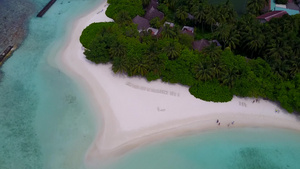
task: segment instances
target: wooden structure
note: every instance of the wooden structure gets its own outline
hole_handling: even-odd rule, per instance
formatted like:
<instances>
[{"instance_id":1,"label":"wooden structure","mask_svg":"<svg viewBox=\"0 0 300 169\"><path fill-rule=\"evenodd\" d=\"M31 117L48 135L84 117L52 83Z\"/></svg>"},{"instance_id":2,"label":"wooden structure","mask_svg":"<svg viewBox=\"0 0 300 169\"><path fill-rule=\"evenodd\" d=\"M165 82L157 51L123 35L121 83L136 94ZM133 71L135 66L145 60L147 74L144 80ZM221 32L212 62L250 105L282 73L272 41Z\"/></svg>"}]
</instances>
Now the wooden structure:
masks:
<instances>
[{"instance_id":1,"label":"wooden structure","mask_svg":"<svg viewBox=\"0 0 300 169\"><path fill-rule=\"evenodd\" d=\"M273 12L269 12L264 14L257 17L256 18L262 23L268 22L269 21L273 18L279 18L286 14L289 14L285 11L271 11Z\"/></svg>"},{"instance_id":2,"label":"wooden structure","mask_svg":"<svg viewBox=\"0 0 300 169\"><path fill-rule=\"evenodd\" d=\"M52 0L49 2L48 3L37 15L37 17L42 17L49 9L56 1L57 0Z\"/></svg>"},{"instance_id":3,"label":"wooden structure","mask_svg":"<svg viewBox=\"0 0 300 169\"><path fill-rule=\"evenodd\" d=\"M8 46L0 55L0 67L4 62L4 61L8 59L8 58L11 54L13 50L14 47L12 46Z\"/></svg>"},{"instance_id":4,"label":"wooden structure","mask_svg":"<svg viewBox=\"0 0 300 169\"><path fill-rule=\"evenodd\" d=\"M211 45L211 44L215 44L217 46L221 46L221 44L216 40L212 40L210 41L205 39L201 39L201 40L194 41L192 44L194 50L196 50L200 52L201 51L205 48Z\"/></svg>"},{"instance_id":5,"label":"wooden structure","mask_svg":"<svg viewBox=\"0 0 300 169\"><path fill-rule=\"evenodd\" d=\"M152 6L149 10L146 11L145 18L150 21L156 17L158 17L161 21L164 17L164 13L163 13Z\"/></svg>"},{"instance_id":6,"label":"wooden structure","mask_svg":"<svg viewBox=\"0 0 300 169\"><path fill-rule=\"evenodd\" d=\"M144 31L142 30L147 30L150 26L149 20L145 19L146 18L141 17L138 15L134 18L133 19L133 23L136 24L137 24L137 28L139 32Z\"/></svg>"}]
</instances>

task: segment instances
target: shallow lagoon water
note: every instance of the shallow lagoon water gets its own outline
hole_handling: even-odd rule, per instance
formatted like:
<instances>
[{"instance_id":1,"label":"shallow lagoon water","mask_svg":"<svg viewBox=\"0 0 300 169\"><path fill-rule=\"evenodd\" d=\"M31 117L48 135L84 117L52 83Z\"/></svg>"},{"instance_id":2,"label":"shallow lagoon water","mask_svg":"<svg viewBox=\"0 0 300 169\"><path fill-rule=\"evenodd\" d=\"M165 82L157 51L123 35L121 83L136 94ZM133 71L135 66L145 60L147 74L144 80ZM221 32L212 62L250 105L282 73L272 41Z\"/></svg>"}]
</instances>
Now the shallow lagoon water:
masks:
<instances>
[{"instance_id":1,"label":"shallow lagoon water","mask_svg":"<svg viewBox=\"0 0 300 169\"><path fill-rule=\"evenodd\" d=\"M14 53L12 57L1 67L0 86L0 169L39 169L84 168L84 155L96 134L96 125L91 110L82 90L68 77L57 69L49 65L48 61L55 58L66 37L69 23L77 17L88 11L101 3L101 1L93 0L57 0L50 10L41 18L32 17L29 22L28 29L29 31L27 37L19 48ZM39 10L49 1L47 0L34 0L33 2Z\"/></svg>"},{"instance_id":2,"label":"shallow lagoon water","mask_svg":"<svg viewBox=\"0 0 300 169\"><path fill-rule=\"evenodd\" d=\"M135 150L127 154L120 158L114 163L107 167L107 169L164 169L168 168L177 169L182 169L186 168L191 169L299 169L300 165L298 157L300 156L300 147L299 143L300 139L300 133L296 131L277 129L247 128L237 129L221 130L202 133L197 135L178 138L150 145L146 147Z\"/></svg>"},{"instance_id":3,"label":"shallow lagoon water","mask_svg":"<svg viewBox=\"0 0 300 169\"><path fill-rule=\"evenodd\" d=\"M78 16L91 9L101 2L96 0L58 0L43 18L31 18L28 27L29 33L22 45L0 69L0 169L71 169L84 168L84 155L96 134L96 126L90 106L83 92L77 84L59 70L51 66L48 61L54 59L64 43L69 29L69 23ZM203 168L207 169L222 168L236 169L241 168L269 169L284 168L299 169L300 165L296 162L300 154L300 149L298 145L300 140L300 133L291 131L270 129L235 129L209 132L198 135L185 137L157 143L134 150L101 168L114 169L141 169L154 168L161 169L170 168L174 169L189 168ZM37 9L41 9L49 0L34 0Z\"/></svg>"}]
</instances>

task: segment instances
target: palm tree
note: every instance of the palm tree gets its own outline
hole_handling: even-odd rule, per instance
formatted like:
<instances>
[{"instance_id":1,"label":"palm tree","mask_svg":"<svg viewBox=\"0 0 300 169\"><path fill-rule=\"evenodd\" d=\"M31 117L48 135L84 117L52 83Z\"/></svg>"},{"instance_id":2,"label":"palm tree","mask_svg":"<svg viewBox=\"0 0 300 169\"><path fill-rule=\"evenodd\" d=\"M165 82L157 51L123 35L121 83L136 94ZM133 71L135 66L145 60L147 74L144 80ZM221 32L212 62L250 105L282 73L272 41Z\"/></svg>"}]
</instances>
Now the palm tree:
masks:
<instances>
[{"instance_id":1,"label":"palm tree","mask_svg":"<svg viewBox=\"0 0 300 169\"><path fill-rule=\"evenodd\" d=\"M273 40L271 40L267 46L267 56L265 56L267 60L272 61L270 62L277 60L282 60L289 57L293 53L292 49L283 38L279 37L277 39Z\"/></svg>"},{"instance_id":2,"label":"palm tree","mask_svg":"<svg viewBox=\"0 0 300 169\"><path fill-rule=\"evenodd\" d=\"M221 59L212 59L212 73L215 78L219 79L221 74L222 73L224 69L224 64L219 60Z\"/></svg>"},{"instance_id":3,"label":"palm tree","mask_svg":"<svg viewBox=\"0 0 300 169\"><path fill-rule=\"evenodd\" d=\"M112 58L117 57L124 57L126 54L126 47L120 43L118 42L114 44L113 44L109 50L110 55Z\"/></svg>"},{"instance_id":4,"label":"palm tree","mask_svg":"<svg viewBox=\"0 0 300 169\"><path fill-rule=\"evenodd\" d=\"M188 16L187 9L185 6L183 6L179 7L176 11L176 16L181 23L185 24L185 22Z\"/></svg>"},{"instance_id":5,"label":"palm tree","mask_svg":"<svg viewBox=\"0 0 300 169\"><path fill-rule=\"evenodd\" d=\"M216 29L215 34L217 38L223 42L223 48L230 47L231 49L235 49L237 44L239 43L239 38L240 36L235 26L234 25L226 24L222 24Z\"/></svg>"},{"instance_id":6,"label":"palm tree","mask_svg":"<svg viewBox=\"0 0 300 169\"><path fill-rule=\"evenodd\" d=\"M214 12L216 12L215 16L216 14L216 19L217 23L221 24L226 23L228 16L229 18L227 11L227 7L226 7L223 5L219 5L216 7L216 11Z\"/></svg>"},{"instance_id":7,"label":"palm tree","mask_svg":"<svg viewBox=\"0 0 300 169\"><path fill-rule=\"evenodd\" d=\"M205 7L206 9L206 3L198 3L200 4L196 5L192 8L192 13L194 17L196 22L199 23L201 23L202 27L202 33L203 31L203 26L206 16L206 12Z\"/></svg>"},{"instance_id":8,"label":"palm tree","mask_svg":"<svg viewBox=\"0 0 300 169\"><path fill-rule=\"evenodd\" d=\"M222 77L222 84L226 85L230 88L232 88L236 79L240 77L240 72L237 68L233 67L231 67L227 69L226 70L223 74Z\"/></svg>"},{"instance_id":9,"label":"palm tree","mask_svg":"<svg viewBox=\"0 0 300 169\"><path fill-rule=\"evenodd\" d=\"M173 10L177 1L178 0L163 0L163 3L166 4L167 7Z\"/></svg>"},{"instance_id":10,"label":"palm tree","mask_svg":"<svg viewBox=\"0 0 300 169\"><path fill-rule=\"evenodd\" d=\"M114 73L126 73L128 69L129 66L127 58L123 57L115 57L114 56L113 61L112 69Z\"/></svg>"},{"instance_id":11,"label":"palm tree","mask_svg":"<svg viewBox=\"0 0 300 169\"><path fill-rule=\"evenodd\" d=\"M293 53L294 55L299 57L300 55L300 39L299 38L295 38L291 40L293 44L292 46L293 50Z\"/></svg>"},{"instance_id":12,"label":"palm tree","mask_svg":"<svg viewBox=\"0 0 300 169\"><path fill-rule=\"evenodd\" d=\"M169 7L172 0L163 0L163 3L166 4L167 7Z\"/></svg>"},{"instance_id":13,"label":"palm tree","mask_svg":"<svg viewBox=\"0 0 300 169\"><path fill-rule=\"evenodd\" d=\"M169 7L172 11L173 10L175 9L175 4L179 3L177 1L179 0L170 0Z\"/></svg>"},{"instance_id":14,"label":"palm tree","mask_svg":"<svg viewBox=\"0 0 300 169\"><path fill-rule=\"evenodd\" d=\"M235 49L237 45L238 45L240 40L240 36L239 32L236 28L235 26L235 28L231 30L229 38L227 39L227 43L226 43L229 48L231 49Z\"/></svg>"},{"instance_id":15,"label":"palm tree","mask_svg":"<svg viewBox=\"0 0 300 169\"><path fill-rule=\"evenodd\" d=\"M251 15L247 14L249 15L243 15L239 20L237 25L239 30L242 32L247 32L251 30L254 25L258 25L258 22L256 18Z\"/></svg>"},{"instance_id":16,"label":"palm tree","mask_svg":"<svg viewBox=\"0 0 300 169\"><path fill-rule=\"evenodd\" d=\"M206 55L213 59L221 57L220 56L222 51L221 48L214 43L212 43L212 44L205 48L200 52L202 52Z\"/></svg>"},{"instance_id":17,"label":"palm tree","mask_svg":"<svg viewBox=\"0 0 300 169\"><path fill-rule=\"evenodd\" d=\"M294 57L294 58L290 60L289 74L291 78L293 78L297 75L296 74L300 72L300 57Z\"/></svg>"},{"instance_id":18,"label":"palm tree","mask_svg":"<svg viewBox=\"0 0 300 169\"><path fill-rule=\"evenodd\" d=\"M204 62L200 62L200 63L196 65L194 70L195 72L195 76L197 80L201 80L206 81L211 80L213 77L213 71L210 64L208 63L210 62L205 61Z\"/></svg>"},{"instance_id":19,"label":"palm tree","mask_svg":"<svg viewBox=\"0 0 300 169\"><path fill-rule=\"evenodd\" d=\"M116 22L120 24L124 24L126 25L130 23L131 23L131 19L129 13L127 11L121 10L121 11L117 13L115 20Z\"/></svg>"},{"instance_id":20,"label":"palm tree","mask_svg":"<svg viewBox=\"0 0 300 169\"><path fill-rule=\"evenodd\" d=\"M215 25L217 21L216 20L216 14L215 10L213 6L211 6L208 13L207 12L206 19L206 23L210 25L211 29L211 32L213 32L213 25Z\"/></svg>"},{"instance_id":21,"label":"palm tree","mask_svg":"<svg viewBox=\"0 0 300 169\"><path fill-rule=\"evenodd\" d=\"M288 72L287 74L289 67L287 63L289 62L285 61L277 61L279 62L274 62L272 65L272 69L274 74L277 78L281 78L286 79L288 76Z\"/></svg>"},{"instance_id":22,"label":"palm tree","mask_svg":"<svg viewBox=\"0 0 300 169\"><path fill-rule=\"evenodd\" d=\"M166 24L163 28L162 33L162 37L167 38L175 38L176 37L176 33L173 29L173 28L167 25Z\"/></svg>"},{"instance_id":23,"label":"palm tree","mask_svg":"<svg viewBox=\"0 0 300 169\"><path fill-rule=\"evenodd\" d=\"M253 58L253 54L255 53L259 53L261 49L265 46L265 37L261 31L258 30L260 29L256 29L249 32L248 37L247 35L244 41L245 45L245 46L248 51L251 51L251 58Z\"/></svg>"},{"instance_id":24,"label":"palm tree","mask_svg":"<svg viewBox=\"0 0 300 169\"><path fill-rule=\"evenodd\" d=\"M174 60L174 59L178 58L178 57L180 53L179 54L179 49L174 42L170 42L167 46L163 48L163 51L166 52L167 55L170 60Z\"/></svg>"},{"instance_id":25,"label":"palm tree","mask_svg":"<svg viewBox=\"0 0 300 169\"><path fill-rule=\"evenodd\" d=\"M247 7L247 9L248 13L252 14L256 16L259 15L259 14L262 10L266 4L265 5L266 0L248 0Z\"/></svg>"},{"instance_id":26,"label":"palm tree","mask_svg":"<svg viewBox=\"0 0 300 169\"><path fill-rule=\"evenodd\" d=\"M227 0L224 6L223 7L223 11L226 13L227 17L226 19L227 23L233 23L235 20L237 16L237 14L229 0Z\"/></svg>"},{"instance_id":27,"label":"palm tree","mask_svg":"<svg viewBox=\"0 0 300 169\"><path fill-rule=\"evenodd\" d=\"M150 65L152 64L150 63L149 62L149 58L145 57L135 56L132 61L131 70L132 75L139 75L144 76L148 73Z\"/></svg>"}]
</instances>

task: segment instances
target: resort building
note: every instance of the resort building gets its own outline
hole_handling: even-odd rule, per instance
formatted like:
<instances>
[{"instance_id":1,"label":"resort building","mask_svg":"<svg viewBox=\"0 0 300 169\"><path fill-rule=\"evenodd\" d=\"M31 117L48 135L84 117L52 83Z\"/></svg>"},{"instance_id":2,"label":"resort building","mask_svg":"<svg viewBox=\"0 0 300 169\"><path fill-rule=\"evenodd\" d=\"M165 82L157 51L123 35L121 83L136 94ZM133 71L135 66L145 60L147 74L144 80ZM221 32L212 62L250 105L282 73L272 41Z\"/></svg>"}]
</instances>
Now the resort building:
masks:
<instances>
[{"instance_id":1,"label":"resort building","mask_svg":"<svg viewBox=\"0 0 300 169\"><path fill-rule=\"evenodd\" d=\"M149 11L148 9L145 15L145 18L150 21L154 18L157 17L161 20L164 18L164 13L163 13L152 6Z\"/></svg>"},{"instance_id":2,"label":"resort building","mask_svg":"<svg viewBox=\"0 0 300 169\"><path fill-rule=\"evenodd\" d=\"M156 9L157 9L158 5L158 0L151 0L149 4L146 9L146 11L150 10L152 7Z\"/></svg>"},{"instance_id":3,"label":"resort building","mask_svg":"<svg viewBox=\"0 0 300 169\"><path fill-rule=\"evenodd\" d=\"M192 27L186 26L185 25L182 29L181 33L191 35L189 36L194 36L194 28Z\"/></svg>"},{"instance_id":4,"label":"resort building","mask_svg":"<svg viewBox=\"0 0 300 169\"><path fill-rule=\"evenodd\" d=\"M193 33L194 33L194 28L193 27L185 26L182 28L182 31L187 31Z\"/></svg>"},{"instance_id":5,"label":"resort building","mask_svg":"<svg viewBox=\"0 0 300 169\"><path fill-rule=\"evenodd\" d=\"M287 9L298 10L299 11L300 10L299 6L300 4L300 0L299 0L298 5L292 0L288 0L288 4L287 2L286 7Z\"/></svg>"},{"instance_id":6,"label":"resort building","mask_svg":"<svg viewBox=\"0 0 300 169\"><path fill-rule=\"evenodd\" d=\"M264 23L269 21L273 18L279 18L286 14L289 14L285 11L271 11L273 12L269 12L259 16L256 18L262 23Z\"/></svg>"},{"instance_id":7,"label":"resort building","mask_svg":"<svg viewBox=\"0 0 300 169\"><path fill-rule=\"evenodd\" d=\"M149 20L145 19L146 18L141 17L138 15L133 19L133 23L137 24L139 26L137 27L139 32L144 31L142 30L146 30L150 27Z\"/></svg>"},{"instance_id":8,"label":"resort building","mask_svg":"<svg viewBox=\"0 0 300 169\"><path fill-rule=\"evenodd\" d=\"M207 47L213 43L217 46L221 46L219 42L216 40L211 40L211 41L204 39L200 39L202 40L195 41L192 43L193 49L196 50L201 51L206 47Z\"/></svg>"},{"instance_id":9,"label":"resort building","mask_svg":"<svg viewBox=\"0 0 300 169\"><path fill-rule=\"evenodd\" d=\"M151 35L155 36L158 35L159 30L151 27L150 27L146 30L149 31L150 30L151 31Z\"/></svg>"},{"instance_id":10,"label":"resort building","mask_svg":"<svg viewBox=\"0 0 300 169\"><path fill-rule=\"evenodd\" d=\"M164 26L169 25L171 28L175 26L174 23L169 22L165 22L164 25Z\"/></svg>"},{"instance_id":11,"label":"resort building","mask_svg":"<svg viewBox=\"0 0 300 169\"><path fill-rule=\"evenodd\" d=\"M146 31L148 32L151 31L151 34L154 36L158 36L162 30L162 28L158 29L150 27L150 21L154 18L158 17L161 21L164 17L164 13L160 12L162 11L157 10L158 2L158 0L151 0L150 3L146 9L146 13L144 17L142 17L138 15L133 19L133 23L137 24L138 26L138 30L139 32ZM173 23L167 22L163 25L168 24L172 27L175 25Z\"/></svg>"}]
</instances>

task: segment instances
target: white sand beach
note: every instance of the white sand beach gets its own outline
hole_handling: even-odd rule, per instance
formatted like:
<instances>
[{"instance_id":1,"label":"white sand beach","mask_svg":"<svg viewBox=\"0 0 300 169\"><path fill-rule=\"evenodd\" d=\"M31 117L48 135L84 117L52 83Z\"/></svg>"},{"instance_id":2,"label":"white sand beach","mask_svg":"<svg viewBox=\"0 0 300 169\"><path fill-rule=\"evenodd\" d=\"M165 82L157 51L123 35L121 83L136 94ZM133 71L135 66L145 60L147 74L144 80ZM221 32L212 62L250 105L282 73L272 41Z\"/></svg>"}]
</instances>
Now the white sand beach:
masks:
<instances>
[{"instance_id":1,"label":"white sand beach","mask_svg":"<svg viewBox=\"0 0 300 169\"><path fill-rule=\"evenodd\" d=\"M99 119L99 132L86 155L86 160L87 164L92 165L102 158L109 157L126 152L142 145L162 139L210 130L215 130L239 127L273 127L300 130L300 121L294 116L289 114L272 102L260 99L255 101L255 98L240 98L234 97L233 100L227 103L216 103L203 101L195 98L190 94L187 87L179 85L164 83L159 80L152 82L147 82L146 79L136 77L130 78L124 75L114 74L111 70L111 65L97 65L86 60L79 39L81 33L85 27L94 22L102 22L113 21L104 15L108 4L105 2L87 15L80 18L72 25L72 32L68 38L66 46L60 53L56 60L57 64L61 70L71 77L85 89L93 107L96 113L95 118ZM220 125L216 123L219 119Z\"/></svg>"}]
</instances>

